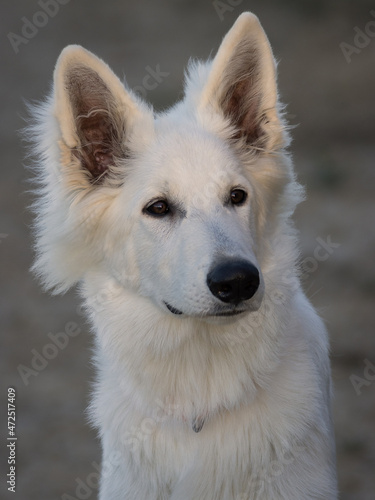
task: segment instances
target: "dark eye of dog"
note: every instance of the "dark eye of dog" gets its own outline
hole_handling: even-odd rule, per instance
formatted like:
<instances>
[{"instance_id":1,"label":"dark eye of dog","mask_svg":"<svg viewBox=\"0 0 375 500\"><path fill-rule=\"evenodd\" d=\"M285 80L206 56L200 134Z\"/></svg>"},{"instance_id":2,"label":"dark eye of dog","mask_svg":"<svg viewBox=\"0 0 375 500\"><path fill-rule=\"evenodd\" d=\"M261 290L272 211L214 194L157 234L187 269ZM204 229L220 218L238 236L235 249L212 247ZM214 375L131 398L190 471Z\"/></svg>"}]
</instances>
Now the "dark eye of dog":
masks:
<instances>
[{"instance_id":1,"label":"dark eye of dog","mask_svg":"<svg viewBox=\"0 0 375 500\"><path fill-rule=\"evenodd\" d=\"M164 200L158 200L146 208L146 212L151 215L157 216L161 216L165 215L169 212L169 208L168 203Z\"/></svg>"},{"instance_id":2,"label":"dark eye of dog","mask_svg":"<svg viewBox=\"0 0 375 500\"><path fill-rule=\"evenodd\" d=\"M245 201L247 197L247 193L241 189L235 189L231 191L230 196L230 200L233 205L239 205L245 202Z\"/></svg>"}]
</instances>

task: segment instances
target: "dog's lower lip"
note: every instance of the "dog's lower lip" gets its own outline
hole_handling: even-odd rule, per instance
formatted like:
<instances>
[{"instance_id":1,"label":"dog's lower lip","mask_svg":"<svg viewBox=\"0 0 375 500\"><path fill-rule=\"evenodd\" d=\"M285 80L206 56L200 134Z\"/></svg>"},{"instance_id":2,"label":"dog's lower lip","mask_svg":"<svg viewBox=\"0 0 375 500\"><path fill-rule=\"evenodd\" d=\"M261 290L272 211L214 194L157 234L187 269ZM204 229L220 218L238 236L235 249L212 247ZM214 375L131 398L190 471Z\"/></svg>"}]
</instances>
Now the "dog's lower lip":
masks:
<instances>
[{"instance_id":1,"label":"dog's lower lip","mask_svg":"<svg viewBox=\"0 0 375 500\"><path fill-rule=\"evenodd\" d=\"M168 309L168 310L174 314L178 315L182 315L183 313L166 302L164 302L164 303Z\"/></svg>"}]
</instances>

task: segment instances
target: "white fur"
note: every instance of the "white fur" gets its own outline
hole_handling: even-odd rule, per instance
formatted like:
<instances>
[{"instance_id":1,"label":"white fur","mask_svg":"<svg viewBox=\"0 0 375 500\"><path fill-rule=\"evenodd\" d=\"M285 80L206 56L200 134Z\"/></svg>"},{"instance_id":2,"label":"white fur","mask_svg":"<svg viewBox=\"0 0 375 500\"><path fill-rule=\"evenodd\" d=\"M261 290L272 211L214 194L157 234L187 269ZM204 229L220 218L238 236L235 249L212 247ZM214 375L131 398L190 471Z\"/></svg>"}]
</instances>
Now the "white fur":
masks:
<instances>
[{"instance_id":1,"label":"white fur","mask_svg":"<svg viewBox=\"0 0 375 500\"><path fill-rule=\"evenodd\" d=\"M31 128L39 158L38 175L40 186L36 208L37 258L34 268L47 288L61 293L78 282L95 332L98 377L91 413L103 442L103 467L100 500L287 500L337 499L333 434L330 413L330 373L326 329L302 292L298 281L296 239L290 216L302 196L285 149L289 141L277 99L275 65L268 41L255 15L243 13L226 36L213 62L192 64L187 79L185 99L169 111L158 116L120 83L106 64L76 45L64 49L56 67L52 97L35 111L37 120ZM115 158L103 179L92 179L77 155L84 146L77 129L77 111L81 100L77 87L93 93L95 101L105 90L104 107L124 155ZM216 259L232 257L250 261L261 271L260 286L254 297L244 302L245 312L238 316L222 317L214 315L222 306L207 287L206 276ZM243 107L249 118L252 101L262 121L251 142L235 134L237 127L246 122L237 121ZM164 198L179 207L174 218L156 218L142 212L148 202ZM223 201L228 192L238 185L249 194L244 206L228 207ZM237 79L246 83L234 88L249 93L238 110L225 93ZM185 314L175 315L167 310L165 301ZM204 425L199 433L192 430L194 421ZM106 83L99 92L92 88L97 81ZM223 109L237 109L238 116L227 115Z\"/></svg>"}]
</instances>

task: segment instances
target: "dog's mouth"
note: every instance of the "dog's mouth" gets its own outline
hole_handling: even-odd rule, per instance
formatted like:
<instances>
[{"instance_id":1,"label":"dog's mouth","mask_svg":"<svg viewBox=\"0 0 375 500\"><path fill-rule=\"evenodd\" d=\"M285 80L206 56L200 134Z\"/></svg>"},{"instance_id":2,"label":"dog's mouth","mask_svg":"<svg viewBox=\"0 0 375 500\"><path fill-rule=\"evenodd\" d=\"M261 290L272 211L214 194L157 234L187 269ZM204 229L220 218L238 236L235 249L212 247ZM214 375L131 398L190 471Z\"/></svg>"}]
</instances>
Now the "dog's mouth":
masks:
<instances>
[{"instance_id":1,"label":"dog's mouth","mask_svg":"<svg viewBox=\"0 0 375 500\"><path fill-rule=\"evenodd\" d=\"M247 311L244 309L240 310L236 310L220 312L215 313L209 316L213 316L215 317L220 316L218 317L223 316L225 317L238 315L243 313Z\"/></svg>"},{"instance_id":2,"label":"dog's mouth","mask_svg":"<svg viewBox=\"0 0 375 500\"><path fill-rule=\"evenodd\" d=\"M241 309L239 310L235 309L235 310L224 311L220 311L214 312L210 314L206 314L205 316L212 317L227 317L239 315L247 311L245 309ZM176 315L180 315L184 314L183 312L172 306L168 303L164 302L165 305L170 312Z\"/></svg>"},{"instance_id":3,"label":"dog's mouth","mask_svg":"<svg viewBox=\"0 0 375 500\"><path fill-rule=\"evenodd\" d=\"M164 302L164 303L170 312L171 312L176 315L182 315L183 313L183 312L175 308L166 302Z\"/></svg>"}]
</instances>

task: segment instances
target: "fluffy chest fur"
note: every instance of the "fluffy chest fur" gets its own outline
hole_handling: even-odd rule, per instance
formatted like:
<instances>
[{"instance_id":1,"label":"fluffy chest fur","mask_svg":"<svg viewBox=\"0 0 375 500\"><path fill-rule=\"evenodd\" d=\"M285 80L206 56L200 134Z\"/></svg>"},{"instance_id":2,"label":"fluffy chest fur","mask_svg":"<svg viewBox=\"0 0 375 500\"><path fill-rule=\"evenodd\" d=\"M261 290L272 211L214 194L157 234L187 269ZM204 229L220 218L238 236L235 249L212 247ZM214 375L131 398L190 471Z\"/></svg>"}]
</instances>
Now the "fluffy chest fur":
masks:
<instances>
[{"instance_id":1,"label":"fluffy chest fur","mask_svg":"<svg viewBox=\"0 0 375 500\"><path fill-rule=\"evenodd\" d=\"M278 307L264 299L264 304L252 319L235 325L208 325L198 320L187 320L183 327L177 322L153 316L153 310L124 293L115 283L105 288L113 290L108 303L115 308L109 311L105 302L101 312L91 308L97 333L97 343L100 374L92 407L93 420L102 432L107 453L106 460L117 479L114 483L124 491L128 490L130 499L136 490L152 499L155 491L160 492L158 498L212 498L213 492L221 499L333 498L332 470L315 458L327 454L331 457L332 435L326 424L330 419L329 412L330 388L327 379L329 368L326 358L327 348L323 326L300 291L296 291L287 304ZM104 487L103 498L111 498L116 492L112 483ZM95 294L87 300L89 307L94 303ZM319 494L315 486L319 480Z\"/></svg>"}]
</instances>

